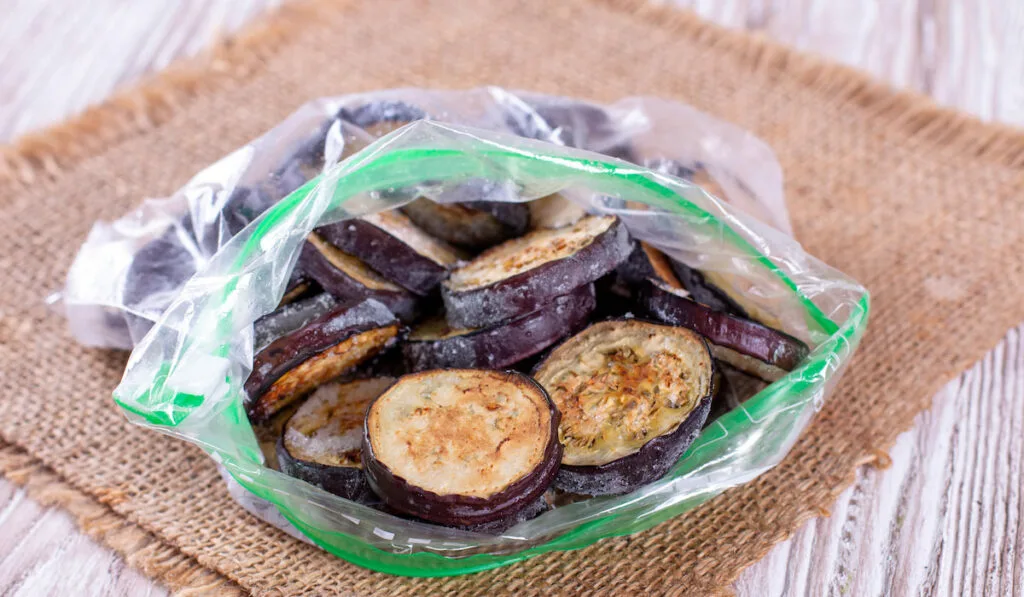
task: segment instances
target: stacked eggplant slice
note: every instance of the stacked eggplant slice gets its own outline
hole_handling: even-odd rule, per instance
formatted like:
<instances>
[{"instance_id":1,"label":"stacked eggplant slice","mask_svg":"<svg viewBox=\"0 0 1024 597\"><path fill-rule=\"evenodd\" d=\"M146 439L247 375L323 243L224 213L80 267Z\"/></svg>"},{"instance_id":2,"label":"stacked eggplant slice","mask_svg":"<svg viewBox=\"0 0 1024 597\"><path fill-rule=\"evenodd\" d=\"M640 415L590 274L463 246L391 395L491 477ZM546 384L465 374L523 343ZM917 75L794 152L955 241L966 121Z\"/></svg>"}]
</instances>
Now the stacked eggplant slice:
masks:
<instances>
[{"instance_id":1,"label":"stacked eggplant slice","mask_svg":"<svg viewBox=\"0 0 1024 597\"><path fill-rule=\"evenodd\" d=\"M589 213L560 194L521 202L515 184L468 179L437 199L419 197L399 208L318 227L308 236L278 308L254 323L254 365L245 386L247 411L270 466L339 496L402 517L479 532L500 533L551 508L588 496L627 494L668 474L705 425L798 365L807 356L807 345L776 329L778 323L712 273L693 269L634 237L618 217ZM274 175L277 187L292 188L371 139L427 114L403 103L381 103L339 112ZM628 157L633 151L604 133L603 119L589 107L574 116L569 106L548 107L567 144L606 143L604 150ZM232 229L251 221L269 203L265 191L238 196L238 212L224 216ZM182 274L159 260L139 261L138 274L154 273L153 287ZM341 134L332 152L326 139ZM168 236L158 248L177 244Z\"/></svg>"}]
</instances>

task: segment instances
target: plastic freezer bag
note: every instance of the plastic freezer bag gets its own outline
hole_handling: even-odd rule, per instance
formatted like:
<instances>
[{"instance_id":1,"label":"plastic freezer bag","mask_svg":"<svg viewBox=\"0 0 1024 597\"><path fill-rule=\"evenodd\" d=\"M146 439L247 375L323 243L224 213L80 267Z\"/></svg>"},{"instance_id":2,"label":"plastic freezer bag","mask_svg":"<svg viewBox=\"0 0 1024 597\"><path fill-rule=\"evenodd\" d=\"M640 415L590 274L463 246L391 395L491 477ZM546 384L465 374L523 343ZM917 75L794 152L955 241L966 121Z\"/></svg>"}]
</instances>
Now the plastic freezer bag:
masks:
<instances>
[{"instance_id":1,"label":"plastic freezer bag","mask_svg":"<svg viewBox=\"0 0 1024 597\"><path fill-rule=\"evenodd\" d=\"M727 488L748 481L780 461L822 403L850 359L867 322L868 296L861 286L803 252L794 240L675 175L690 161L658 155L672 174L662 173L617 159L560 145L565 130L588 131L604 145L599 149L640 161L643 133L621 142L612 134L596 135L597 126L550 126L534 105L499 90L416 94L415 106L434 117L457 121L428 100L458 97L463 114L474 114L473 124L490 121L490 130L425 120L400 128L336 164L330 154L344 154L345 130L334 145L327 130L324 172L285 196L235 234L222 233L216 252L203 261L134 349L114 399L136 422L201 445L222 467L241 502L275 524L292 527L328 551L360 565L392 573L423 575L457 574L493 567L551 550L580 548L601 538L640 531L691 508ZM346 500L267 467L244 408L242 388L253 363L253 322L279 304L305 236L316 226L394 208L423 196L440 202L464 200L467 189L489 189L488 201L529 201L558 192L592 213L618 215L635 238L651 243L679 261L716 276L716 282L744 291L748 304L812 348L809 357L787 375L704 428L694 444L664 477L626 495L598 497L554 508L499 535L485 535L403 519ZM308 107L260 139L200 173L176 199L203 222L211 221L188 196L203 187L236 188L255 172L277 172L282 148L296 146L322 121L323 104L318 118L307 117ZM749 194L751 208L762 208L782 197L760 189L781 187L774 161L760 170L739 160L721 168ZM714 150L733 159L758 144L739 134L733 147ZM382 105L380 95L343 98L341 106ZM688 110L708 131L724 126ZM594 145L587 139L571 138L573 144ZM525 130L534 117L545 124ZM547 139L540 142L511 133Z\"/></svg>"}]
</instances>

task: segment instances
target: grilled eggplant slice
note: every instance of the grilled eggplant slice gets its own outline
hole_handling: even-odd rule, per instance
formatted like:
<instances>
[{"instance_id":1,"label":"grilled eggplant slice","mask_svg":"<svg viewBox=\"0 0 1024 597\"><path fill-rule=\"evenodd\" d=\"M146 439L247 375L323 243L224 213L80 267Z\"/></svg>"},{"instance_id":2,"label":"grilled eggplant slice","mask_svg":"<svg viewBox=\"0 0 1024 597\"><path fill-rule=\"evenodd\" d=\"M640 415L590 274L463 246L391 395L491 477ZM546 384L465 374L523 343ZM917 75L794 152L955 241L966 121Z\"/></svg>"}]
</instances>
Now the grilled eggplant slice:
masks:
<instances>
[{"instance_id":1,"label":"grilled eggplant slice","mask_svg":"<svg viewBox=\"0 0 1024 597\"><path fill-rule=\"evenodd\" d=\"M482 250L521 234L529 226L530 210L525 204L478 201L459 203L439 203L427 198L420 198L402 207L402 211L421 228L431 235L454 245L470 251Z\"/></svg>"},{"instance_id":2,"label":"grilled eggplant slice","mask_svg":"<svg viewBox=\"0 0 1024 597\"><path fill-rule=\"evenodd\" d=\"M451 247L426 233L406 216L399 211L385 211L371 215L339 222L318 228L316 232L323 240L364 262L385 278L418 295L428 295L447 275L449 269L459 261L459 256Z\"/></svg>"},{"instance_id":3,"label":"grilled eggplant slice","mask_svg":"<svg viewBox=\"0 0 1024 597\"><path fill-rule=\"evenodd\" d=\"M305 325L272 341L256 353L252 372L246 382L244 388L249 398L247 406L250 419L254 421L265 421L291 403L307 394L318 386L337 377L370 359L395 342L400 330L400 324L385 306L373 299L352 306L342 305Z\"/></svg>"},{"instance_id":4,"label":"grilled eggplant slice","mask_svg":"<svg viewBox=\"0 0 1024 597\"><path fill-rule=\"evenodd\" d=\"M686 329L632 319L596 323L554 349L536 369L534 377L548 392L562 416L559 437L565 448L555 487L572 493L597 495L626 493L663 476L680 457L696 437L708 415L713 391L713 361L707 344L698 334Z\"/></svg>"},{"instance_id":5,"label":"grilled eggplant slice","mask_svg":"<svg viewBox=\"0 0 1024 597\"><path fill-rule=\"evenodd\" d=\"M370 406L366 419L362 451L364 470L371 487L390 508L442 525L466 527L512 519L544 493L557 470L563 448L557 438L559 415L543 389L529 377L518 373L468 369L428 371L404 376Z\"/></svg>"},{"instance_id":6,"label":"grilled eggplant slice","mask_svg":"<svg viewBox=\"0 0 1024 597\"><path fill-rule=\"evenodd\" d=\"M300 256L300 263L303 270L325 290L342 301L351 302L372 298L384 304L402 321L412 321L418 313L417 297L405 289L384 278L359 259L342 251L313 232L308 238Z\"/></svg>"},{"instance_id":7,"label":"grilled eggplant slice","mask_svg":"<svg viewBox=\"0 0 1024 597\"><path fill-rule=\"evenodd\" d=\"M797 366L808 354L808 348L803 342L784 333L751 320L714 310L693 300L685 293L655 280L651 280L641 288L639 301L642 308L659 321L688 328L706 337L711 345L712 354L719 359L743 371L770 382L778 379Z\"/></svg>"},{"instance_id":8,"label":"grilled eggplant slice","mask_svg":"<svg viewBox=\"0 0 1024 597\"><path fill-rule=\"evenodd\" d=\"M628 260L618 267L618 278L627 285L631 287L644 283L648 277L658 279L670 286L681 289L683 286L676 276L672 268L672 263L667 255L646 242L636 242L633 250Z\"/></svg>"},{"instance_id":9,"label":"grilled eggplant slice","mask_svg":"<svg viewBox=\"0 0 1024 597\"><path fill-rule=\"evenodd\" d=\"M363 503L373 503L378 501L362 474L361 447L365 415L369 405L395 382L395 378L379 377L351 381L347 383L332 383L321 386L302 404L286 424L277 444L277 456L281 471L347 499Z\"/></svg>"},{"instance_id":10,"label":"grilled eggplant slice","mask_svg":"<svg viewBox=\"0 0 1024 597\"><path fill-rule=\"evenodd\" d=\"M556 230L537 230L517 239L510 240L485 252L467 264L453 271L441 289L449 325L455 328L470 328L485 327L538 310L559 296L565 295L613 270L627 258L632 248L626 227L615 216L590 216L569 227Z\"/></svg>"},{"instance_id":11,"label":"grilled eggplant slice","mask_svg":"<svg viewBox=\"0 0 1024 597\"><path fill-rule=\"evenodd\" d=\"M342 108L337 115L340 119L355 125L376 137L380 137L416 120L428 118L428 114L421 109L410 104L398 101L377 101L353 107Z\"/></svg>"},{"instance_id":12,"label":"grilled eggplant slice","mask_svg":"<svg viewBox=\"0 0 1024 597\"><path fill-rule=\"evenodd\" d=\"M694 301L706 306L713 310L742 317L747 317L747 312L726 293L718 287L708 282L701 271L691 268L676 260L671 260L672 268L683 288L687 291Z\"/></svg>"},{"instance_id":13,"label":"grilled eggplant slice","mask_svg":"<svg viewBox=\"0 0 1024 597\"><path fill-rule=\"evenodd\" d=\"M413 329L402 349L409 367L414 371L445 368L477 368L502 369L540 352L560 339L582 328L596 305L594 285L587 284L564 296L557 298L542 309L505 323L487 329L451 329L442 315L432 318Z\"/></svg>"},{"instance_id":14,"label":"grilled eggplant slice","mask_svg":"<svg viewBox=\"0 0 1024 597\"><path fill-rule=\"evenodd\" d=\"M321 293L314 296L285 305L258 319L254 324L254 351L259 352L272 342L305 326L340 306L339 300L328 293Z\"/></svg>"}]
</instances>

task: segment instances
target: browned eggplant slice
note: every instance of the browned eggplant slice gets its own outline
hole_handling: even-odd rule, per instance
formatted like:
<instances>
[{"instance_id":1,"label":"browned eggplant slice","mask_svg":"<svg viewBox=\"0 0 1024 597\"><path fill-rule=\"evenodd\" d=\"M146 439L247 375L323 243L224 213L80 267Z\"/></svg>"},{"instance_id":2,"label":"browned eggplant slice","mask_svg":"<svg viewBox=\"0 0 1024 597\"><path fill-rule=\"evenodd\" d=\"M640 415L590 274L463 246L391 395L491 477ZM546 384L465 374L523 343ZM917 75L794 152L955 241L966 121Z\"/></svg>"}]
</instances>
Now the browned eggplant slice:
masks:
<instances>
[{"instance_id":1,"label":"browned eggplant slice","mask_svg":"<svg viewBox=\"0 0 1024 597\"><path fill-rule=\"evenodd\" d=\"M518 373L467 369L429 371L404 376L370 406L366 420L362 450L364 470L371 487L390 508L439 524L464 527L511 519L542 495L556 473L563 449L557 438L559 415L543 389L529 377Z\"/></svg>"},{"instance_id":2,"label":"browned eggplant slice","mask_svg":"<svg viewBox=\"0 0 1024 597\"><path fill-rule=\"evenodd\" d=\"M400 319L405 322L412 321L418 315L418 304L417 297L405 289L383 277L359 259L342 251L313 232L301 252L300 263L303 270L325 290L344 302L352 302L368 298L372 298L384 304Z\"/></svg>"},{"instance_id":3,"label":"browned eggplant slice","mask_svg":"<svg viewBox=\"0 0 1024 597\"><path fill-rule=\"evenodd\" d=\"M439 203L427 198L420 198L402 207L402 211L421 228L428 233L453 245L472 251L488 248L524 232L529 220L529 209L525 204L515 203L482 202L464 203Z\"/></svg>"},{"instance_id":4,"label":"browned eggplant slice","mask_svg":"<svg viewBox=\"0 0 1024 597\"><path fill-rule=\"evenodd\" d=\"M285 425L277 444L277 456L281 471L347 499L363 503L372 503L378 501L362 474L361 447L365 415L369 405L395 382L395 378L379 377L352 381L345 383L332 383L321 386L303 403Z\"/></svg>"},{"instance_id":5,"label":"browned eggplant slice","mask_svg":"<svg viewBox=\"0 0 1024 597\"><path fill-rule=\"evenodd\" d=\"M706 342L698 334L686 329L630 319L596 323L554 349L536 369L534 377L548 392L562 416L559 437L565 448L555 487L572 493L598 495L627 493L664 475L692 443L708 415L713 391L713 361Z\"/></svg>"},{"instance_id":6,"label":"browned eggplant slice","mask_svg":"<svg viewBox=\"0 0 1024 597\"><path fill-rule=\"evenodd\" d=\"M641 288L639 303L651 316L661 321L691 329L707 338L715 357L741 370L770 382L778 379L797 366L808 354L808 347L801 341L789 335L751 320L718 311L694 301L684 292L670 287L656 280L650 280Z\"/></svg>"},{"instance_id":7,"label":"browned eggplant slice","mask_svg":"<svg viewBox=\"0 0 1024 597\"><path fill-rule=\"evenodd\" d=\"M412 371L446 368L479 368L502 369L536 354L585 325L596 304L594 285L587 284L567 295L557 298L544 308L511 321L487 329L452 329L443 316L434 317L414 328L401 348Z\"/></svg>"},{"instance_id":8,"label":"browned eggplant slice","mask_svg":"<svg viewBox=\"0 0 1024 597\"><path fill-rule=\"evenodd\" d=\"M447 276L448 270L460 260L453 248L426 233L401 212L391 210L339 222L318 228L316 232L323 240L364 262L385 278L418 295L427 295Z\"/></svg>"},{"instance_id":9,"label":"browned eggplant slice","mask_svg":"<svg viewBox=\"0 0 1024 597\"><path fill-rule=\"evenodd\" d=\"M331 380L372 358L396 340L401 326L385 305L373 300L368 300L352 306L344 305L336 308L297 329L272 341L256 353L252 371L244 386L249 399L247 406L250 418L255 421L265 421L290 403L304 396L321 384Z\"/></svg>"},{"instance_id":10,"label":"browned eggplant slice","mask_svg":"<svg viewBox=\"0 0 1024 597\"><path fill-rule=\"evenodd\" d=\"M627 258L632 248L628 232L620 220L613 216L588 216L572 226L554 230L537 230L517 239L510 240L487 251L465 265L453 271L441 289L449 325L455 328L472 328L485 327L538 310L553 300L597 279L614 269Z\"/></svg>"}]
</instances>

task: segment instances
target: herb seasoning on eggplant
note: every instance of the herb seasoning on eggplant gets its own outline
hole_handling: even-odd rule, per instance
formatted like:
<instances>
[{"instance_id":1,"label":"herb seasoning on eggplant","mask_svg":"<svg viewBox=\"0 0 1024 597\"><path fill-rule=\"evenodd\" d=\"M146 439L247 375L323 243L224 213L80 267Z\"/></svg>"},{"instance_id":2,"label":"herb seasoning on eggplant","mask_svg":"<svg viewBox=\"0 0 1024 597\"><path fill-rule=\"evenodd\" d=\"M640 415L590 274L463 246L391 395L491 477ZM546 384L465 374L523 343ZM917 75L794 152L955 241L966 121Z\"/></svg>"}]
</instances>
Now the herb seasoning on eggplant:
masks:
<instances>
[{"instance_id":1,"label":"herb seasoning on eggplant","mask_svg":"<svg viewBox=\"0 0 1024 597\"><path fill-rule=\"evenodd\" d=\"M562 416L558 434L565 449L555 486L565 491L588 495L622 494L662 477L681 456L698 434L709 412L713 390L713 361L706 342L697 334L687 329L634 320L597 322L554 349L537 367L533 376L548 392Z\"/></svg>"},{"instance_id":2,"label":"herb seasoning on eggplant","mask_svg":"<svg viewBox=\"0 0 1024 597\"><path fill-rule=\"evenodd\" d=\"M347 383L332 383L321 386L298 409L287 422L277 444L277 455L281 471L347 499L364 503L370 503L378 501L366 482L362 472L361 447L365 415L369 405L395 382L394 378L381 377L355 380Z\"/></svg>"},{"instance_id":3,"label":"herb seasoning on eggplant","mask_svg":"<svg viewBox=\"0 0 1024 597\"><path fill-rule=\"evenodd\" d=\"M691 329L706 337L710 344L714 357L748 373L770 382L778 379L797 366L808 354L808 347L803 342L784 333L751 320L718 311L694 301L683 291L672 288L656 280L649 280L640 290L640 305L653 317L663 322Z\"/></svg>"},{"instance_id":4,"label":"herb seasoning on eggplant","mask_svg":"<svg viewBox=\"0 0 1024 597\"><path fill-rule=\"evenodd\" d=\"M490 249L465 265L453 271L448 280L441 285L448 323L455 328L487 327L496 323L538 310L555 298L596 280L614 269L627 258L632 248L627 230L620 220L613 216L588 216L571 226L555 230L538 230Z\"/></svg>"},{"instance_id":5,"label":"herb seasoning on eggplant","mask_svg":"<svg viewBox=\"0 0 1024 597\"><path fill-rule=\"evenodd\" d=\"M556 472L563 451L557 435L559 415L544 389L529 377L515 372L464 369L428 371L404 376L372 404L366 416L362 452L364 470L370 485L389 508L432 522L448 526L469 527L514 518L545 492Z\"/></svg>"}]
</instances>

